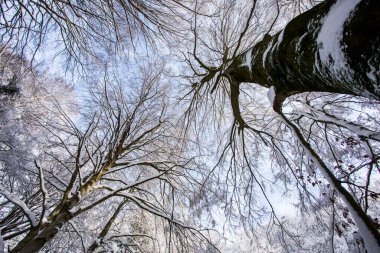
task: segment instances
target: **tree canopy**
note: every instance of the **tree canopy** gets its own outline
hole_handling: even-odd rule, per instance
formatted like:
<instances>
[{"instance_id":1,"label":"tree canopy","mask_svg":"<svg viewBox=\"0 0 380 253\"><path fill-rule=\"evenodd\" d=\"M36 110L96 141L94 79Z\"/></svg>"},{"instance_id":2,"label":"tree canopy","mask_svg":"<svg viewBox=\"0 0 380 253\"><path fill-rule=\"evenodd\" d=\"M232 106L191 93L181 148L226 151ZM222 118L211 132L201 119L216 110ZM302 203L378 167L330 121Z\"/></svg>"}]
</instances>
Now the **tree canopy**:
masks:
<instances>
[{"instance_id":1,"label":"tree canopy","mask_svg":"<svg viewBox=\"0 0 380 253\"><path fill-rule=\"evenodd\" d=\"M152 1L148 0L54 1L1 1L0 6L0 123L0 250L12 252L267 252L379 252L380 156L379 102L380 62L379 2L374 0L291 0L272 0ZM50 72L48 64L59 69L60 78Z\"/></svg>"}]
</instances>

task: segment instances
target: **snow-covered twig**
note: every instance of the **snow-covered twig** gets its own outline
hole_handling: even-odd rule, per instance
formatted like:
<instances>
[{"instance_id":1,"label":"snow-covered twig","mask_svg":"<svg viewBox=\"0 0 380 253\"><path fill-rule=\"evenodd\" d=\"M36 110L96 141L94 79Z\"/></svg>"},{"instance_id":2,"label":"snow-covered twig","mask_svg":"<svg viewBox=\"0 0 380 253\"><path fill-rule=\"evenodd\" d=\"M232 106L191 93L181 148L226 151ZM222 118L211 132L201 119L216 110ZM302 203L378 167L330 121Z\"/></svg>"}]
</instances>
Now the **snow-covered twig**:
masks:
<instances>
[{"instance_id":1,"label":"snow-covered twig","mask_svg":"<svg viewBox=\"0 0 380 253\"><path fill-rule=\"evenodd\" d=\"M24 213L28 219L32 227L36 227L38 224L37 219L35 215L29 208L25 203L24 201L23 201L15 195L7 190L6 189L3 185L0 184L0 194L4 195L9 201L21 208L21 209Z\"/></svg>"},{"instance_id":2,"label":"snow-covered twig","mask_svg":"<svg viewBox=\"0 0 380 253\"><path fill-rule=\"evenodd\" d=\"M39 172L40 183L40 187L42 194L43 201L42 206L42 210L40 219L40 223L44 221L44 217L46 209L46 202L48 198L49 197L48 192L45 186L45 181L42 169L37 163L37 161L34 161L36 167L38 168Z\"/></svg>"},{"instance_id":3,"label":"snow-covered twig","mask_svg":"<svg viewBox=\"0 0 380 253\"><path fill-rule=\"evenodd\" d=\"M380 142L380 133L369 129L363 126L357 124L353 122L351 122L341 119L338 118L333 115L331 115L326 112L322 112L310 106L307 107L316 115L313 115L309 113L299 112L301 113L296 113L296 116L305 116L309 118L314 120L333 124L344 127L345 128L358 135L358 137L362 137L375 140Z\"/></svg>"},{"instance_id":4,"label":"snow-covered twig","mask_svg":"<svg viewBox=\"0 0 380 253\"><path fill-rule=\"evenodd\" d=\"M305 139L299 129L279 110L277 112L282 119L285 124L291 129L294 134L294 136L300 145L304 148L305 152L309 158L316 166L324 176L328 182L332 185L344 202L349 210L356 223L360 233L362 236L365 243L365 246L368 252L373 253L380 252L380 239L379 232L374 228L371 220L370 219L360 206L345 188L341 184L323 161L321 157L317 154L311 146Z\"/></svg>"},{"instance_id":5,"label":"snow-covered twig","mask_svg":"<svg viewBox=\"0 0 380 253\"><path fill-rule=\"evenodd\" d=\"M79 230L73 222L70 221L68 222L71 227L72 227L75 232L79 237L81 242L81 247L82 245L83 252L86 252L86 247L85 247L82 234L79 231Z\"/></svg>"}]
</instances>

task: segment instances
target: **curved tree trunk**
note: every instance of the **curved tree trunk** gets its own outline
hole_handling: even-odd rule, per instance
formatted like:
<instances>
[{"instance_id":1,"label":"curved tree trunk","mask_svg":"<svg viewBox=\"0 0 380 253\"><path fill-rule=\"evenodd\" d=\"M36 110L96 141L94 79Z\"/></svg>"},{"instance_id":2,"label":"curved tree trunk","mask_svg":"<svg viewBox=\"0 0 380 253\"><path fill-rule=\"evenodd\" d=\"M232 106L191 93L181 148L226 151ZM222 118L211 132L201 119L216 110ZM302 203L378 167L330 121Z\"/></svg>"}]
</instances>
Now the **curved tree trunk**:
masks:
<instances>
[{"instance_id":1,"label":"curved tree trunk","mask_svg":"<svg viewBox=\"0 0 380 253\"><path fill-rule=\"evenodd\" d=\"M297 93L306 92L325 92L349 94L380 100L380 31L377 26L380 22L380 0L326 0L308 11L293 19L284 29L273 36L266 35L262 41L234 59L224 73L230 77L231 87L231 104L235 119L240 127L244 127L245 123L240 114L239 105L239 83L244 82L255 83L268 88L273 86L275 91L273 105L274 110L282 115L285 122L294 131L295 135L313 160L318 163L321 171L338 192L349 208L363 238L368 252L379 252L380 246L380 234L371 220L352 196L336 179L321 159L304 139L296 127L281 114L281 103L285 98Z\"/></svg>"},{"instance_id":2,"label":"curved tree trunk","mask_svg":"<svg viewBox=\"0 0 380 253\"><path fill-rule=\"evenodd\" d=\"M251 82L267 87L274 86L277 94L286 97L296 93L315 91L357 95L369 98L380 99L380 72L379 68L380 62L380 31L377 27L380 23L380 0L326 0L308 11L293 19L283 30L272 37L268 35L252 48L234 59L225 72L239 82Z\"/></svg>"}]
</instances>

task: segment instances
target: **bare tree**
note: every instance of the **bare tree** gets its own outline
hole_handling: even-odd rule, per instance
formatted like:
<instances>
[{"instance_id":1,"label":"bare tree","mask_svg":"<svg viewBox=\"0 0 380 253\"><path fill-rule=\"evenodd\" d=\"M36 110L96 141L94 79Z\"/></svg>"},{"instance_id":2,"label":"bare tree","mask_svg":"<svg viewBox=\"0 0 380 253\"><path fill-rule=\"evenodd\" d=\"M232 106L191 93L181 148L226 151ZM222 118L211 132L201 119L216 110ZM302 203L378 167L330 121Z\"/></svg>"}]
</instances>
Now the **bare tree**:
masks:
<instances>
[{"instance_id":1,"label":"bare tree","mask_svg":"<svg viewBox=\"0 0 380 253\"><path fill-rule=\"evenodd\" d=\"M44 3L2 2L5 32L2 39L22 49L31 38L37 39L37 48L44 39L42 35L50 29L58 32L69 55L80 62L82 53L102 60L109 46L118 51L125 40L124 31L128 31L129 37L142 36L149 39L161 33L177 34L175 18L180 16L191 24L191 37L177 38L188 49L181 48L181 59L187 64L180 74L192 83L190 90L182 97L180 107L174 109L162 99L164 91L154 82L163 74L157 66L150 67L153 74L146 71L142 89L134 93L128 79L128 85L113 85L107 74L103 85L96 85L88 102L91 108L83 112L82 118L73 120L61 111L57 123L38 118L53 139L44 159L38 159L34 167L34 183L40 189L36 195L32 190L25 200L19 199L11 188L2 188L8 206L15 206L17 220L28 233L13 250L24 249L30 241L37 250L49 241L53 245L61 245L59 233L76 234L86 248L86 243L80 230L71 221L81 219L93 210L112 209L105 222L98 225L90 244L91 250L123 244L130 250L141 248L141 242L155 238L146 234L135 241L134 233L125 232L117 225L119 220L127 219L126 209L143 209L142 216L149 213L169 222L168 251L183 250L188 238L197 238L200 234L185 234L194 230L183 225L173 209L183 196L191 193L187 207L205 210L222 202L228 218L238 220L246 230L255 231L258 226L268 222L272 235L276 234L287 252L291 252L303 242L288 223L280 218L271 194L281 181L284 194L298 194L297 205L305 217L313 210L313 225L321 232L326 217L332 217L327 236L333 252L337 234L354 237L357 228L367 250L377 252L380 246L376 206L379 198L378 182L379 132L376 116L379 96L379 72L376 68L379 60L379 34L377 30L379 4L375 0L351 1L330 0L322 1L212 1L207 11L197 0L189 4L175 1L153 3L149 1L58 2ZM217 153L216 165L208 170L190 170L196 159L189 159L194 152L199 156ZM184 112L182 129L171 128L175 116L167 112ZM50 209L43 189L44 181L46 192L57 192ZM272 165L272 175L268 176L264 170L263 160ZM186 138L194 142L185 147L181 145ZM136 231L145 231L137 222L134 226ZM293 19L281 25L288 13ZM131 91L135 96L125 97ZM40 223L33 227L36 218Z\"/></svg>"},{"instance_id":2,"label":"bare tree","mask_svg":"<svg viewBox=\"0 0 380 253\"><path fill-rule=\"evenodd\" d=\"M55 47L77 66L87 68L88 59L92 62L103 61L106 56L111 58L118 54L122 54L124 50L132 45L136 49L144 42L152 46L158 39L174 35L181 35L181 31L176 25L186 18L186 12L192 11L193 1L187 1L167 0L163 1L141 0L126 1L120 0L98 1L100 0L82 1L78 0L72 1L15 1L1 1L0 8L1 17L0 22L0 43L15 50L19 54L27 53L34 56L43 44L55 42Z\"/></svg>"},{"instance_id":3,"label":"bare tree","mask_svg":"<svg viewBox=\"0 0 380 253\"><path fill-rule=\"evenodd\" d=\"M371 65L378 60L379 53L377 49L378 37L375 26L370 22L366 25L366 29L361 29L361 15L374 16L379 7L375 1L348 2L344 4L340 1L324 1L288 22L285 28L271 36L269 34L284 11L279 0L273 3L278 15L270 20L263 18L268 22L267 26L260 26L260 1L254 1L246 13L247 17L241 24L233 15L224 14L220 19L220 25L205 25L198 16L194 17L193 41L190 53L184 55L184 59L190 67L186 77L191 81L190 103L185 119L191 122L201 111L208 115L222 113L219 119L229 116L233 118L232 126L226 136L218 165L227 162L230 169L226 172L226 179L231 180L230 201L232 210L235 206L231 203L242 203L243 211L251 207L255 195L262 193L272 215L273 223L281 227L282 234L292 237L275 213L274 206L271 202L256 158L261 150L266 150L265 146L270 148L280 171L274 172L286 185L292 176L301 193L305 193L310 203L320 202L305 186L305 180L314 187L326 178L330 187L336 190L347 206L364 240L367 250L377 251L380 243L376 220L370 217L378 213L367 213L368 201L372 207L376 204L377 192L373 169L377 166L378 140L378 131L375 118L367 117L370 110L363 107L356 108L356 104L367 104L378 113L378 103L363 98L341 97L332 96L318 102L326 106L321 109L310 108L310 101L304 100L305 105L296 111L298 116L288 119L288 109L281 110L285 99L298 93L307 92L325 92L355 95L378 100L378 77ZM259 106L253 104L266 97L256 95L263 91L252 83L269 88L268 97L276 113L266 112ZM337 150L331 142L332 136L338 136L344 147L355 146L348 156ZM336 30L327 37L326 30L339 11L344 9L346 14L341 23L334 23ZM316 179L314 174L298 174L308 167L319 171L324 179ZM359 117L368 119L356 123L347 113L358 113ZM239 8L227 2L224 8L229 14ZM364 156L374 161L373 165L367 162L363 167L360 163ZM364 57L356 62L354 52L359 52ZM258 218L258 208L252 208L248 213L255 214ZM371 171L363 177L363 171L359 172L364 167ZM356 165L350 164L351 157L355 157ZM339 116L342 112L346 114L346 118ZM356 36L367 41L355 40ZM327 110L329 105L336 109ZM245 196L243 201L237 196ZM341 170L335 173L336 166ZM202 31L203 27L212 27ZM324 147L331 151L326 153ZM202 119L198 118L197 126ZM243 219L250 215L242 215ZM371 191L373 198L370 202ZM288 168L284 172L281 168ZM343 164L348 164L346 169Z\"/></svg>"},{"instance_id":4,"label":"bare tree","mask_svg":"<svg viewBox=\"0 0 380 253\"><path fill-rule=\"evenodd\" d=\"M167 91L160 85L163 69L156 67L154 72L141 69L140 79L134 78L129 79L130 88L124 88L119 81L106 74L103 80L94 84L89 97L79 116L72 117L57 101L53 106L44 110L56 112L55 119L39 114L33 115L37 127L42 128L48 141L42 148L44 152L34 160L34 164L25 164L17 173L28 172L29 190L20 194L18 187L18 181L14 179L15 189L6 185L1 185L2 206L7 207L2 212L2 235L5 241L11 240L14 246L11 252L35 252L54 244L63 251L68 250L60 241L63 235L69 234L71 239L79 236L84 250L91 250L117 242L126 249L135 250L141 248L138 238L152 238L149 234L132 232L114 225L124 217L131 217L127 210L139 209L162 220L162 226L166 227L167 248L169 252L188 251L208 241L206 235L182 222L183 214L175 209L190 193L183 190L191 181L196 180L195 173L193 178L186 171L191 169L195 163L193 158L187 158L182 151L183 140L177 137L170 120L173 115L167 112ZM80 228L88 227L88 231L84 235L78 227L79 220L89 222ZM86 243L90 235L95 237L90 245ZM100 217L100 223L93 222Z\"/></svg>"}]
</instances>

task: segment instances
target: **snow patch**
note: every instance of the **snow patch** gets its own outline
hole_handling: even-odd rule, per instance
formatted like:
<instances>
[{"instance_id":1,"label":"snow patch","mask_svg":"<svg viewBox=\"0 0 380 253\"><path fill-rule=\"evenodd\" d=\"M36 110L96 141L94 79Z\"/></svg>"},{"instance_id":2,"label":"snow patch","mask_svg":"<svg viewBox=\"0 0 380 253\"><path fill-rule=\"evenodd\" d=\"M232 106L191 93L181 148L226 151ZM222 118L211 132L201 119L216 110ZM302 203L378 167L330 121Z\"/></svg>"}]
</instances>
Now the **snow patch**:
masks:
<instances>
[{"instance_id":1,"label":"snow patch","mask_svg":"<svg viewBox=\"0 0 380 253\"><path fill-rule=\"evenodd\" d=\"M274 86L271 86L268 91L267 94L267 96L272 106L273 106L275 97L276 95Z\"/></svg>"},{"instance_id":2,"label":"snow patch","mask_svg":"<svg viewBox=\"0 0 380 253\"><path fill-rule=\"evenodd\" d=\"M375 83L377 83L377 77L380 76L380 70L376 69L373 65L369 64L371 70L369 70L371 71L367 73L367 77L372 81Z\"/></svg>"},{"instance_id":3,"label":"snow patch","mask_svg":"<svg viewBox=\"0 0 380 253\"><path fill-rule=\"evenodd\" d=\"M111 242L111 246L110 244L111 248L111 251L114 253L120 252L120 249L116 242Z\"/></svg>"},{"instance_id":4,"label":"snow patch","mask_svg":"<svg viewBox=\"0 0 380 253\"><path fill-rule=\"evenodd\" d=\"M249 73L251 73L252 67L252 50L248 50L245 55L245 60L240 66L244 67L244 66L248 67L249 71Z\"/></svg>"},{"instance_id":5,"label":"snow patch","mask_svg":"<svg viewBox=\"0 0 380 253\"><path fill-rule=\"evenodd\" d=\"M49 197L48 191L46 189L45 184L45 180L42 169L41 167L37 167L39 168L40 176L41 190L45 196L45 199L48 199Z\"/></svg>"},{"instance_id":6,"label":"snow patch","mask_svg":"<svg viewBox=\"0 0 380 253\"><path fill-rule=\"evenodd\" d=\"M263 67L265 68L265 64L267 55L270 50L272 47L273 39L269 44L265 51L264 52L262 58L263 63Z\"/></svg>"},{"instance_id":7,"label":"snow patch","mask_svg":"<svg viewBox=\"0 0 380 253\"><path fill-rule=\"evenodd\" d=\"M320 45L319 53L321 62L326 65L330 67L330 60L333 60L332 66L332 70L340 73L342 71L349 73L347 63L342 48L341 41L343 37L343 31L345 22L349 19L350 15L354 10L360 0L337 0L335 4L331 8L327 15L322 19L322 27L318 35L317 40L318 45Z\"/></svg>"},{"instance_id":8,"label":"snow patch","mask_svg":"<svg viewBox=\"0 0 380 253\"><path fill-rule=\"evenodd\" d=\"M48 220L46 216L45 216L41 219L41 223L42 225L48 223Z\"/></svg>"},{"instance_id":9,"label":"snow patch","mask_svg":"<svg viewBox=\"0 0 380 253\"><path fill-rule=\"evenodd\" d=\"M380 247L376 239L373 235L368 229L365 223L364 222L355 210L349 205L347 205L348 210L349 208L350 214L353 218L359 230L361 237L363 238L365 247L368 252L369 253L376 253L380 252Z\"/></svg>"},{"instance_id":10,"label":"snow patch","mask_svg":"<svg viewBox=\"0 0 380 253\"><path fill-rule=\"evenodd\" d=\"M279 33L278 39L275 45L276 48L278 48L278 46L282 43L283 39L283 37L285 29L283 29L280 34Z\"/></svg>"},{"instance_id":11,"label":"snow patch","mask_svg":"<svg viewBox=\"0 0 380 253\"><path fill-rule=\"evenodd\" d=\"M301 45L302 41L306 36L307 35L309 34L307 33L306 33L302 35L298 40L296 44L296 51L299 52L301 51Z\"/></svg>"}]
</instances>

